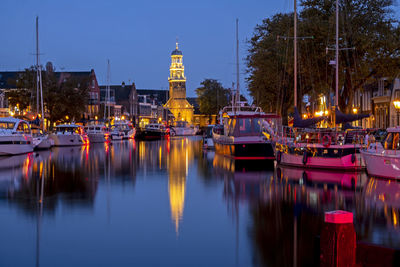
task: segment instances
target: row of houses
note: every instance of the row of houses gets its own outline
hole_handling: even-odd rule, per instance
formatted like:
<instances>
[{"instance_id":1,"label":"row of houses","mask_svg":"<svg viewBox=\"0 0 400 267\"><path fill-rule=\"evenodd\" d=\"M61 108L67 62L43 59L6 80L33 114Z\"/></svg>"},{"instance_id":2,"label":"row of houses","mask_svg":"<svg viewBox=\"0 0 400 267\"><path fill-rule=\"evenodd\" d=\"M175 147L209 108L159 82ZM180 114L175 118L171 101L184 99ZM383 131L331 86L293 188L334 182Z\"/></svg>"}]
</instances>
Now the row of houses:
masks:
<instances>
[{"instance_id":1,"label":"row of houses","mask_svg":"<svg viewBox=\"0 0 400 267\"><path fill-rule=\"evenodd\" d=\"M72 77L80 77L85 76L89 78L89 93L87 103L84 114L82 114L82 119L89 120L99 119L109 115L115 118L125 118L138 123L142 121L147 123L151 121L160 120L166 121L170 112L163 106L169 100L169 91L160 89L137 89L135 83L129 84L122 83L118 85L110 85L110 97L108 102L106 97L107 85L99 85L94 69L89 71L67 72L55 72L57 79L63 81ZM16 89L16 81L23 76L24 71L6 71L0 73L0 115L5 116L9 116L9 107L7 99L7 92ZM187 99L196 107L198 107L195 97ZM110 106L110 114L104 114L104 105Z\"/></svg>"},{"instance_id":2,"label":"row of houses","mask_svg":"<svg viewBox=\"0 0 400 267\"><path fill-rule=\"evenodd\" d=\"M356 91L353 101L353 108L356 112L373 114L368 118L366 118L354 123L357 126L365 128L376 128L385 129L389 127L400 126L400 110L397 110L394 104L395 102L400 100L400 79L398 78L391 80L385 78L381 78L374 83L370 84L362 89Z\"/></svg>"}]
</instances>

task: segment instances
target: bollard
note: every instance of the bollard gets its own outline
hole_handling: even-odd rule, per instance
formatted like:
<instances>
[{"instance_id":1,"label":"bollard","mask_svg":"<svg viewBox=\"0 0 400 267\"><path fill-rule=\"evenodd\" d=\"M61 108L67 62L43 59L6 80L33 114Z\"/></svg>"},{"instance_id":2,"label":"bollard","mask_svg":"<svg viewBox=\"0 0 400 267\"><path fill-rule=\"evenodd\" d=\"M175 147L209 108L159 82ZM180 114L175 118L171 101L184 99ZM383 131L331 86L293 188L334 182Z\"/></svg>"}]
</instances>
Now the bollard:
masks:
<instances>
[{"instance_id":1,"label":"bollard","mask_svg":"<svg viewBox=\"0 0 400 267\"><path fill-rule=\"evenodd\" d=\"M329 267L351 267L355 266L356 260L356 236L353 223L353 213L344 211L338 210L325 213L325 222L321 232L320 245L320 266Z\"/></svg>"}]
</instances>

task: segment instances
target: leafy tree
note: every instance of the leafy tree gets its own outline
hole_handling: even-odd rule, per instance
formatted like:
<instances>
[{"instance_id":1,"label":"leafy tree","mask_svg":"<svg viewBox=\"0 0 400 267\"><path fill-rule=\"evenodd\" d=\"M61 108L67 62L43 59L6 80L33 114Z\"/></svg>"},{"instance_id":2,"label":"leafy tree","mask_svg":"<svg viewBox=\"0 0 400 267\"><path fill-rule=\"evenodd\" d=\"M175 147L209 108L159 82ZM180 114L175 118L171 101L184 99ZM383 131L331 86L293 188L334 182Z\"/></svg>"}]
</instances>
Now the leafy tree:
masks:
<instances>
[{"instance_id":1,"label":"leafy tree","mask_svg":"<svg viewBox=\"0 0 400 267\"><path fill-rule=\"evenodd\" d=\"M49 117L50 122L65 120L65 116L67 116L72 120L79 120L84 112L89 96L89 77L79 77L71 76L67 73L55 73L51 64L47 64L46 69L42 71L43 95L44 107ZM26 70L16 82L18 88L8 95L11 106L19 102L20 109L26 108L31 102L36 103L36 68L32 67Z\"/></svg>"},{"instance_id":2,"label":"leafy tree","mask_svg":"<svg viewBox=\"0 0 400 267\"><path fill-rule=\"evenodd\" d=\"M202 86L196 89L196 93L198 97L197 100L199 104L200 108L200 112L207 115L218 114L219 110L228 104L229 100L230 92L229 90L224 88L217 80L213 79L205 79L201 84Z\"/></svg>"},{"instance_id":3,"label":"leafy tree","mask_svg":"<svg viewBox=\"0 0 400 267\"><path fill-rule=\"evenodd\" d=\"M31 102L36 101L36 70L33 66L29 68L19 75L21 76L16 80L7 81L9 82L9 84L13 85L18 89L8 90L7 95L9 105L13 107L18 106L20 110L24 110L31 105Z\"/></svg>"},{"instance_id":4,"label":"leafy tree","mask_svg":"<svg viewBox=\"0 0 400 267\"><path fill-rule=\"evenodd\" d=\"M372 82L381 77L394 78L398 71L400 64L398 59L400 55L400 30L398 22L395 18L392 10L393 0L341 0L339 4L340 24L340 48L351 48L340 50L339 59L340 86L339 105L342 110L349 113L356 89L362 89L365 84ZM278 14L270 18L263 20L262 24L256 26L254 34L250 41L249 54L247 58L248 82L250 92L254 99L266 110L271 109L284 116L293 104L293 40L281 36L293 36L293 14ZM327 94L334 91L335 79L335 71L334 66L327 64L334 59L334 52L328 50L335 42L335 0L301 0L302 9L298 19L298 36L312 36L314 39L308 39L298 42L298 52L298 105L301 105L301 95L308 94L315 98L319 93Z\"/></svg>"}]
</instances>

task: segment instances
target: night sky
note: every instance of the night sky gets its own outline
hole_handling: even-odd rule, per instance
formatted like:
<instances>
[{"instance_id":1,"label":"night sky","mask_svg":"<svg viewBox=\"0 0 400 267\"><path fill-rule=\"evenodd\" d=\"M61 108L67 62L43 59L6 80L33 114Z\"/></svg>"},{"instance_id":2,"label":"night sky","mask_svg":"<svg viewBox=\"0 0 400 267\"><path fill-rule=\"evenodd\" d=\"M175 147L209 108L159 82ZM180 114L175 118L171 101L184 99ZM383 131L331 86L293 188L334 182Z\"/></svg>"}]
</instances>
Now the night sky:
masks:
<instances>
[{"instance_id":1,"label":"night sky","mask_svg":"<svg viewBox=\"0 0 400 267\"><path fill-rule=\"evenodd\" d=\"M236 80L235 61L235 19L239 18L239 28L241 83L242 92L247 89L244 82L245 68L244 60L247 49L246 40L251 37L255 26L265 18L279 12L292 12L293 0L203 0L199 1L185 0L122 1L80 0L1 0L0 5L1 44L0 55L0 71L9 71L22 70L34 64L35 40L35 17L39 15L41 61L43 65L48 61L52 61L57 71L87 71L93 68L101 85L106 84L106 60L111 59L111 84L120 84L123 80L127 83L134 81L137 88L167 89L171 51L175 49L176 37L183 53L188 96L195 96L195 89L205 77L219 80L225 87L229 87Z\"/></svg>"}]
</instances>

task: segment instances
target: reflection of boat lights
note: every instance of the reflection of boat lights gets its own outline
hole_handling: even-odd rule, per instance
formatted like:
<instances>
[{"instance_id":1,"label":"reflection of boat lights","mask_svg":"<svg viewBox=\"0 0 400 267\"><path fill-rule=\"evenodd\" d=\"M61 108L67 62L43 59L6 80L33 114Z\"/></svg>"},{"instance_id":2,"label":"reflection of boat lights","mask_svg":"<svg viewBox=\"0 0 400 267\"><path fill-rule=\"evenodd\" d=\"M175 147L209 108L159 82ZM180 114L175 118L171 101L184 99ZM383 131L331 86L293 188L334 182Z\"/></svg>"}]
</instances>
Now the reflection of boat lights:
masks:
<instances>
[{"instance_id":1,"label":"reflection of boat lights","mask_svg":"<svg viewBox=\"0 0 400 267\"><path fill-rule=\"evenodd\" d=\"M393 224L396 228L398 224L398 220L396 212L393 207L392 209L393 220Z\"/></svg>"}]
</instances>

